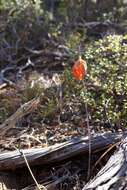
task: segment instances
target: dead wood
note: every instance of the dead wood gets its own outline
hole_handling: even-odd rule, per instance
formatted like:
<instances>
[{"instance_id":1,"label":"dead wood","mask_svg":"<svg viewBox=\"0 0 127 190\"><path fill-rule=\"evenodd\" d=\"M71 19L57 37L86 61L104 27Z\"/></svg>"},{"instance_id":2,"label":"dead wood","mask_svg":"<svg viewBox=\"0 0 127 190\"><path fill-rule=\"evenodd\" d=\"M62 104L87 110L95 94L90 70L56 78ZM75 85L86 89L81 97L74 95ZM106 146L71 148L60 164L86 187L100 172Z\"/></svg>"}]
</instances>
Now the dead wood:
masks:
<instances>
[{"instance_id":1,"label":"dead wood","mask_svg":"<svg viewBox=\"0 0 127 190\"><path fill-rule=\"evenodd\" d=\"M122 142L118 151L113 154L107 163L100 171L93 180L91 180L88 184L87 183L83 189L84 190L94 190L92 189L98 190L96 189L103 190L107 190L111 189L116 190L123 189L123 190L127 189L127 137L126 137L123 142Z\"/></svg>"},{"instance_id":2,"label":"dead wood","mask_svg":"<svg viewBox=\"0 0 127 190\"><path fill-rule=\"evenodd\" d=\"M31 166L35 165L43 165L62 161L80 154L88 154L89 146L88 142L88 138L83 137L85 138L81 138L73 139L64 143L59 144L50 146L45 148L35 148L22 150L27 158L28 162ZM92 138L91 145L92 153L103 150L115 143L120 141L123 136L127 136L127 131L123 133L125 134L119 133L109 133L97 135L93 137ZM13 170L17 168L26 166L24 159L20 152L17 150L9 152L0 154L0 170L9 170L7 169Z\"/></svg>"},{"instance_id":3,"label":"dead wood","mask_svg":"<svg viewBox=\"0 0 127 190\"><path fill-rule=\"evenodd\" d=\"M8 130L16 126L16 124L21 118L30 113L36 109L40 101L40 99L39 98L35 98L30 101L24 104L12 115L7 119L6 119L4 123L0 125L0 130L1 130L0 135L2 138L3 136L7 131Z\"/></svg>"},{"instance_id":4,"label":"dead wood","mask_svg":"<svg viewBox=\"0 0 127 190\"><path fill-rule=\"evenodd\" d=\"M94 21L96 22L87 22L83 23L79 22L80 23L71 23L71 25L70 24L69 22L69 26L70 26L73 28L77 27L82 28L88 29L87 30L87 35L89 36L93 36L99 38L101 38L105 36L105 35L114 34L125 34L126 32L126 28L123 26L119 24L108 21L102 22ZM68 27L68 25L64 26L67 27Z\"/></svg>"},{"instance_id":5,"label":"dead wood","mask_svg":"<svg viewBox=\"0 0 127 190\"><path fill-rule=\"evenodd\" d=\"M10 71L14 72L15 68L16 67L11 66L7 66L6 68L1 70L0 73L0 85L3 85L5 83L10 85L11 86L15 86L15 83L11 81L5 77L6 73L10 72Z\"/></svg>"},{"instance_id":6,"label":"dead wood","mask_svg":"<svg viewBox=\"0 0 127 190\"><path fill-rule=\"evenodd\" d=\"M66 175L66 176L59 177L58 179L47 182L43 184L47 190L56 190L57 189L57 185L63 182L70 177ZM38 190L36 186L35 188L35 185L31 185L22 189L23 190ZM40 186L41 188L41 185Z\"/></svg>"},{"instance_id":7,"label":"dead wood","mask_svg":"<svg viewBox=\"0 0 127 190\"><path fill-rule=\"evenodd\" d=\"M69 52L64 53L66 52L63 53L57 50L58 51L52 51L54 52L42 50L33 50L26 47L25 48L26 50L33 54L38 55L45 56L47 56L51 57L49 56L56 58L57 57L61 59L63 58L63 59L71 57L69 55Z\"/></svg>"},{"instance_id":8,"label":"dead wood","mask_svg":"<svg viewBox=\"0 0 127 190\"><path fill-rule=\"evenodd\" d=\"M30 59L29 57L25 65L17 67L15 66L8 66L1 70L0 73L0 90L2 87L3 89L6 83L6 87L8 85L16 88L16 83L10 80L9 80L7 76L9 72L15 73L13 72L16 72L17 73L15 79L16 77L16 81L17 80L22 77L23 71L27 70L28 68L29 70L29 67L32 67L33 69L34 65L34 64Z\"/></svg>"},{"instance_id":9,"label":"dead wood","mask_svg":"<svg viewBox=\"0 0 127 190\"><path fill-rule=\"evenodd\" d=\"M7 85L8 84L4 83L0 85L0 90L7 87Z\"/></svg>"}]
</instances>

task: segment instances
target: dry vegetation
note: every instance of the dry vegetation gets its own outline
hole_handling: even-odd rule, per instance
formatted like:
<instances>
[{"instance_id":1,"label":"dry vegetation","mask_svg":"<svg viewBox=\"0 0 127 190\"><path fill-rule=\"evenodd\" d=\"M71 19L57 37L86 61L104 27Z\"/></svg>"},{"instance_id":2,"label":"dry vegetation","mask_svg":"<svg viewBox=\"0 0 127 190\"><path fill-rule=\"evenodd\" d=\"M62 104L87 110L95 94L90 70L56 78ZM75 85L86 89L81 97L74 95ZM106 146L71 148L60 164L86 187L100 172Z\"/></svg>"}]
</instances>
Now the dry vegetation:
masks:
<instances>
[{"instance_id":1,"label":"dry vegetation","mask_svg":"<svg viewBox=\"0 0 127 190\"><path fill-rule=\"evenodd\" d=\"M108 131L111 132L125 131L127 126L127 121L126 117L127 113L127 39L126 14L126 6L117 3L115 8L111 11L112 3L108 13L104 11L102 15L99 14L99 9L91 0L91 5L87 5L89 11L91 6L98 11L94 12L96 16L95 22L86 22L92 21L93 15L88 16L83 13L82 6L87 6L81 0L70 16L70 12L74 7L74 0L72 4L65 0L50 6L46 1L24 1L24 5L19 1L11 1L11 3L2 1L0 4L1 15L0 16L1 21L0 26L0 121L1 137L0 146L0 150L4 152L10 150L29 148L46 147L60 143L65 142L74 138L87 136L88 132L87 125L87 115L85 107L86 102L88 106L89 122L92 135ZM85 178L83 174L81 161L78 157L77 161L71 161L55 167L50 170L46 168L44 172L46 176L50 175L50 179L46 178L42 183L59 178L65 183L58 182L58 189L78 190L82 188L84 184ZM83 82L76 81L72 75L71 68L79 53L79 48L82 56L87 62L88 66L88 74ZM67 174L65 180L61 179L64 174ZM117 17L116 15L121 13L121 8L124 13ZM41 183L42 176L37 178ZM87 20L83 20L83 16L86 16ZM99 157L95 155L95 161ZM121 19L125 19L124 24ZM96 168L96 172L101 168ZM31 183L25 183L26 186ZM84 157L83 162L86 162Z\"/></svg>"}]
</instances>

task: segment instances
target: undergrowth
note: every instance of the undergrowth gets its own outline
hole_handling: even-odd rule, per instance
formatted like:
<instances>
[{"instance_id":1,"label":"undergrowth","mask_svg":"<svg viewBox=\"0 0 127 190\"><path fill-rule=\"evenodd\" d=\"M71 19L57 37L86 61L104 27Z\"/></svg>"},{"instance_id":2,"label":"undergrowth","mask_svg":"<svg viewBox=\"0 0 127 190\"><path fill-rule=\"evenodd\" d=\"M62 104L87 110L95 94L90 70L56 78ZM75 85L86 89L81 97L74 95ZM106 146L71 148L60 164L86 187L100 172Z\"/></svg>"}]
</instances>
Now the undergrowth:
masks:
<instances>
[{"instance_id":1,"label":"undergrowth","mask_svg":"<svg viewBox=\"0 0 127 190\"><path fill-rule=\"evenodd\" d=\"M70 66L66 66L66 68L60 76L61 80L62 93L62 97L61 108L59 104L60 99L59 94L59 87L51 87L45 90L37 84L31 87L29 85L22 91L22 95L18 96L21 102L26 102L33 98L39 96L41 93L42 99L41 104L38 110L39 118L47 121L48 119L53 122L60 115L63 121L72 121L76 122L74 118L78 118L79 116L84 117L85 110L84 103L87 102L90 116L91 117L90 122L94 127L103 126L107 126L111 125L117 128L126 127L127 123L126 117L127 111L127 76L126 72L127 68L127 46L124 42L127 36L118 35L108 36L103 39L98 40L90 43L84 52L83 56L87 61L88 69L88 73L85 79L85 83L79 82L72 77L71 68ZM0 114L2 119L9 115L16 110L17 104L13 97L10 97L1 95L1 110ZM77 119L79 123L80 123L80 119Z\"/></svg>"}]
</instances>

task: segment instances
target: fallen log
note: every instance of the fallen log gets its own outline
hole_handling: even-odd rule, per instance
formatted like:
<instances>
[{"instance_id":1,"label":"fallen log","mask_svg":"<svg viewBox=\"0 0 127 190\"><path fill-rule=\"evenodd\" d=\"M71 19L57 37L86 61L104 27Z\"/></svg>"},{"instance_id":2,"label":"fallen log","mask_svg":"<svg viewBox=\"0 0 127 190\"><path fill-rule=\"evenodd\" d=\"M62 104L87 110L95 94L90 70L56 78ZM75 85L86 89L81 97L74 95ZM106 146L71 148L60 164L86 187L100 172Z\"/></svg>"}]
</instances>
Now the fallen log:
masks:
<instances>
[{"instance_id":1,"label":"fallen log","mask_svg":"<svg viewBox=\"0 0 127 190\"><path fill-rule=\"evenodd\" d=\"M107 163L100 171L96 176L94 179L87 183L83 189L84 190L107 190L111 189L116 190L121 190L119 189L126 190L127 188L127 137L126 137L121 144L119 150L116 151L111 157Z\"/></svg>"},{"instance_id":2,"label":"fallen log","mask_svg":"<svg viewBox=\"0 0 127 190\"><path fill-rule=\"evenodd\" d=\"M7 119L5 121L3 124L0 124L0 128L1 132L0 133L0 137L3 138L3 137L8 130L15 127L17 122L23 117L28 114L32 112L32 111L36 109L40 101L40 98L35 98L33 99L28 102L24 104L19 108L18 108L16 112Z\"/></svg>"},{"instance_id":3,"label":"fallen log","mask_svg":"<svg viewBox=\"0 0 127 190\"><path fill-rule=\"evenodd\" d=\"M49 164L62 161L66 159L71 158L77 155L82 154L88 154L89 149L88 138L89 137L79 138L73 139L64 143L54 145L44 148L33 148L29 149L21 150L21 152L18 150L8 152L0 154L0 171L9 170L14 170L14 169L26 166L24 159L21 153L23 151L27 159L28 163L32 166L42 165ZM122 136L126 137L127 135L127 131L123 133L105 133L92 137L91 142L92 155L94 152L101 151L105 149L115 143L121 141Z\"/></svg>"}]
</instances>

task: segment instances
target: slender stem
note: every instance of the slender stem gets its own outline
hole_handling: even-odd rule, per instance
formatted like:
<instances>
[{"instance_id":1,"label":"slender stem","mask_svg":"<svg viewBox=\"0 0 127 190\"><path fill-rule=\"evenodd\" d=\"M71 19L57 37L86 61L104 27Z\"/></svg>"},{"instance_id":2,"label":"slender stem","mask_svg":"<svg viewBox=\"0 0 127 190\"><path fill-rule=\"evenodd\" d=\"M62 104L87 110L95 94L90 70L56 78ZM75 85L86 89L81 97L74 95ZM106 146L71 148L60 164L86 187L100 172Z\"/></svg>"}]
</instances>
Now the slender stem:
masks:
<instances>
[{"instance_id":1,"label":"slender stem","mask_svg":"<svg viewBox=\"0 0 127 190\"><path fill-rule=\"evenodd\" d=\"M39 185L35 177L34 176L29 164L23 151L20 150L18 151L22 154L26 164L31 175L38 189L39 190L41 190L42 187L44 190L47 190L47 188L41 185L41 188Z\"/></svg>"},{"instance_id":2,"label":"slender stem","mask_svg":"<svg viewBox=\"0 0 127 190\"><path fill-rule=\"evenodd\" d=\"M91 132L90 128L89 121L88 108L87 103L86 101L85 106L86 113L87 123L88 134L89 140L89 151L88 164L87 178L87 181L90 177L91 169Z\"/></svg>"},{"instance_id":3,"label":"slender stem","mask_svg":"<svg viewBox=\"0 0 127 190\"><path fill-rule=\"evenodd\" d=\"M81 47L80 44L78 50L79 56L79 60L81 60L81 56L82 58L81 53Z\"/></svg>"},{"instance_id":4,"label":"slender stem","mask_svg":"<svg viewBox=\"0 0 127 190\"><path fill-rule=\"evenodd\" d=\"M89 123L89 118L88 109L88 105L86 101L85 104L85 108L87 123L88 134L89 140L89 150L88 163L87 177L87 180L89 180L91 171L91 131ZM85 87L85 82L83 81L84 89Z\"/></svg>"}]
</instances>

